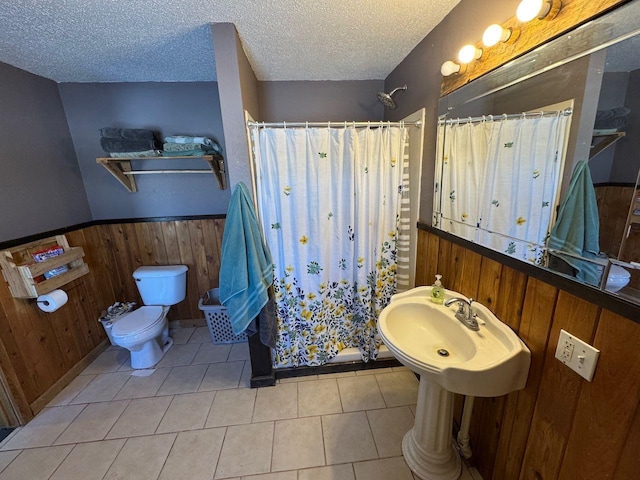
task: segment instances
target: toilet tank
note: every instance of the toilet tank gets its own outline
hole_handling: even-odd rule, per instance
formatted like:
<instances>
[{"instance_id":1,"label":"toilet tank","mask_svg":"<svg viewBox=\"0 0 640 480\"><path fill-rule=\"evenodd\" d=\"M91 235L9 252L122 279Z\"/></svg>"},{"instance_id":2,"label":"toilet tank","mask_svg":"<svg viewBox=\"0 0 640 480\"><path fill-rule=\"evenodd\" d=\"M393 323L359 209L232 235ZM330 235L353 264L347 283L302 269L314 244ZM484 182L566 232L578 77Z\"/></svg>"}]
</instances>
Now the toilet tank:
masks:
<instances>
[{"instance_id":1,"label":"toilet tank","mask_svg":"<svg viewBox=\"0 0 640 480\"><path fill-rule=\"evenodd\" d=\"M138 289L145 305L160 305L167 306L177 304L185 298L186 290L186 274L188 267L184 265L168 265L164 266L144 266L137 268L133 274Z\"/></svg>"}]
</instances>

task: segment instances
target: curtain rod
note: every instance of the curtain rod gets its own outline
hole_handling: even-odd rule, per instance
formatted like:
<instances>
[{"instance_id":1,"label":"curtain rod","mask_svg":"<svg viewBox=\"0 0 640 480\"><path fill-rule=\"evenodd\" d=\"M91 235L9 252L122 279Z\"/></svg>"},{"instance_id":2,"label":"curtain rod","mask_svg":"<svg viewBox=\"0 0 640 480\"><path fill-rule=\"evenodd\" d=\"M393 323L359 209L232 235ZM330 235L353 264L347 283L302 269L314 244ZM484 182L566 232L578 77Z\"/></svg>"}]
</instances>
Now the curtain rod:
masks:
<instances>
[{"instance_id":1,"label":"curtain rod","mask_svg":"<svg viewBox=\"0 0 640 480\"><path fill-rule=\"evenodd\" d=\"M541 117L558 116L562 115L567 116L571 115L573 112L572 108L566 108L566 109L558 111L525 112L516 114L486 115L474 117L458 118L445 118L441 117L438 121L438 125L449 124L457 124L478 123L486 121L496 121L521 118L534 117L543 118Z\"/></svg>"},{"instance_id":2,"label":"curtain rod","mask_svg":"<svg viewBox=\"0 0 640 480\"><path fill-rule=\"evenodd\" d=\"M352 127L356 128L369 127L386 127L396 126L398 127L411 126L422 127L422 121L406 122L402 121L398 122L386 122L382 121L360 122L349 121L339 122L276 122L264 122L248 121L246 126L253 128L299 128L303 127L336 128L343 128Z\"/></svg>"}]
</instances>

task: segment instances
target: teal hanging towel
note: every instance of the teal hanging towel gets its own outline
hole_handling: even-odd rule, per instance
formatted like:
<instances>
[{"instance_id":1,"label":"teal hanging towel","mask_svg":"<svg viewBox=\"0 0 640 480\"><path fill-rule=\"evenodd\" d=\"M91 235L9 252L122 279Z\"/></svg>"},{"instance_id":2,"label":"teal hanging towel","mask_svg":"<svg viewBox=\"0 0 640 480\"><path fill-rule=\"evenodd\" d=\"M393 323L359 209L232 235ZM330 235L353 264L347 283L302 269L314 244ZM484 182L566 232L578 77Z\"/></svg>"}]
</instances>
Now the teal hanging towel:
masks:
<instances>
[{"instance_id":1,"label":"teal hanging towel","mask_svg":"<svg viewBox=\"0 0 640 480\"><path fill-rule=\"evenodd\" d=\"M551 231L548 246L552 249L589 259L595 259L599 251L599 220L597 202L588 164L584 161L579 161L574 170L568 191L560 206L557 220ZM585 260L581 260L567 255L557 254L576 271L576 278L588 284L599 286L602 267L596 263Z\"/></svg>"},{"instance_id":2,"label":"teal hanging towel","mask_svg":"<svg viewBox=\"0 0 640 480\"><path fill-rule=\"evenodd\" d=\"M254 318L258 315L269 299L268 290L273 281L273 266L270 253L264 242L260 226L247 188L244 183L238 183L231 197L226 218L222 244L222 256L219 278L220 287L219 291L221 303L227 308L233 332L237 335L245 331Z\"/></svg>"}]
</instances>

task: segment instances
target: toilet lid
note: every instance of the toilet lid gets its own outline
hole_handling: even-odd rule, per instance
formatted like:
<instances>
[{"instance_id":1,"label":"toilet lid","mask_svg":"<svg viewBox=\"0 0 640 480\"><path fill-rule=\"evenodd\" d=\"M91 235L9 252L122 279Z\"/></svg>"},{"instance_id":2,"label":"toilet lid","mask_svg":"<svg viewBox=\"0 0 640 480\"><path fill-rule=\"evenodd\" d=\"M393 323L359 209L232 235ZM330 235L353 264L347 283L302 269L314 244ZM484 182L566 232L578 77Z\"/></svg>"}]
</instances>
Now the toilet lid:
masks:
<instances>
[{"instance_id":1,"label":"toilet lid","mask_svg":"<svg viewBox=\"0 0 640 480\"><path fill-rule=\"evenodd\" d=\"M138 334L148 329L153 327L163 319L163 306L144 306L132 312L125 314L113 324L112 331L112 336L125 336Z\"/></svg>"},{"instance_id":2,"label":"toilet lid","mask_svg":"<svg viewBox=\"0 0 640 480\"><path fill-rule=\"evenodd\" d=\"M612 265L609 272L609 279L625 279L630 277L630 272L618 265Z\"/></svg>"}]
</instances>

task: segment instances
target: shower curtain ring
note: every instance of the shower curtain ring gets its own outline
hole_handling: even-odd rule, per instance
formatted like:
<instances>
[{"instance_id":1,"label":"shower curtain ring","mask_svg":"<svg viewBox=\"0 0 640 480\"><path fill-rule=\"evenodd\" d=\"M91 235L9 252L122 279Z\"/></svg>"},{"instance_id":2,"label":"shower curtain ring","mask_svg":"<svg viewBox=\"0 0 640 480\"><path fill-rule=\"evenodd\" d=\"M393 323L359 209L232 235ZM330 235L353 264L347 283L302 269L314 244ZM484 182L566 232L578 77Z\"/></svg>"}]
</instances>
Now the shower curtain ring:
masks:
<instances>
[{"instance_id":1,"label":"shower curtain ring","mask_svg":"<svg viewBox=\"0 0 640 480\"><path fill-rule=\"evenodd\" d=\"M286 131L287 126L286 128L286 123L287 122L283 121L283 130L284 128Z\"/></svg>"}]
</instances>

